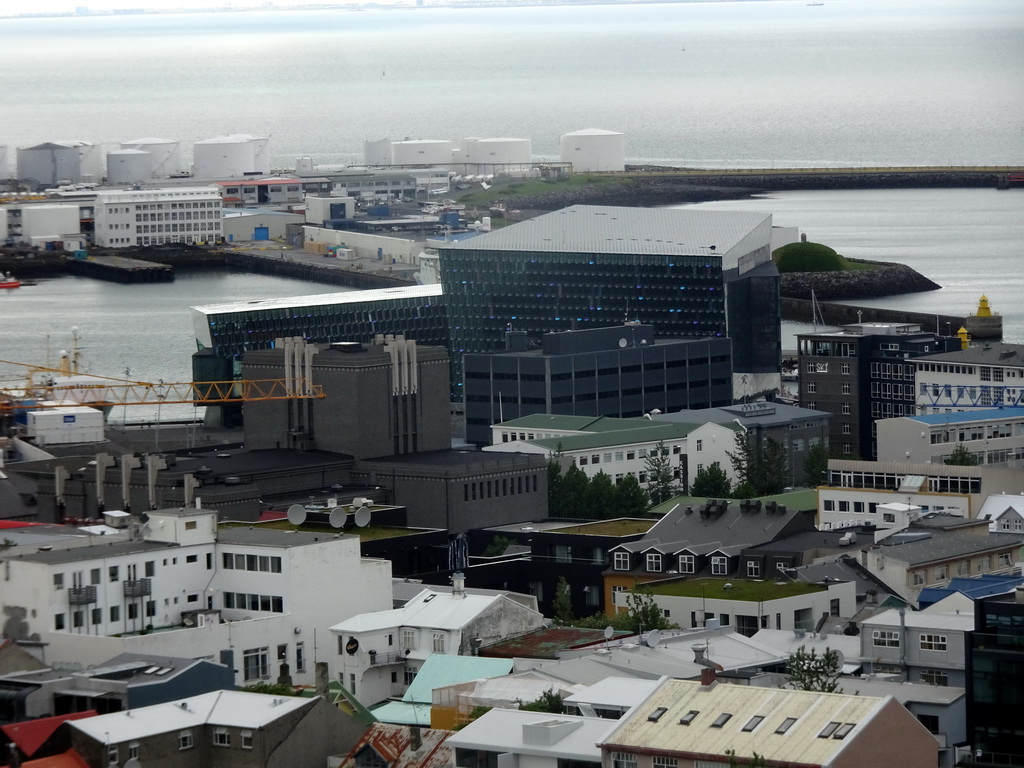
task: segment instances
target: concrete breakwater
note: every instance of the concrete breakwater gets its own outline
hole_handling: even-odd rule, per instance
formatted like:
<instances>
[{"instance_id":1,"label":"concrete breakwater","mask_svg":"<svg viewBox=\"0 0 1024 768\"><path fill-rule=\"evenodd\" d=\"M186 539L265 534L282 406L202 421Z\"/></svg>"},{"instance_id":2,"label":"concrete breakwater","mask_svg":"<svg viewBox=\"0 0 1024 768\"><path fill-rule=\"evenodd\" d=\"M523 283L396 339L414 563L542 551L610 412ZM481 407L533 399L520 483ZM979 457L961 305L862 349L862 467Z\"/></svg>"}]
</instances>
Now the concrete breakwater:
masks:
<instances>
[{"instance_id":1,"label":"concrete breakwater","mask_svg":"<svg viewBox=\"0 0 1024 768\"><path fill-rule=\"evenodd\" d=\"M781 274L781 294L785 297L810 300L813 294L818 300L851 300L869 298L879 298L917 292L935 290L942 287L911 268L902 264L856 260L860 263L875 265L875 269L827 272L794 272Z\"/></svg>"},{"instance_id":2,"label":"concrete breakwater","mask_svg":"<svg viewBox=\"0 0 1024 768\"><path fill-rule=\"evenodd\" d=\"M226 267L264 274L283 276L334 285L339 285L357 289L376 289L415 285L413 281L343 267L332 261L323 264L277 259L263 255L241 252L227 252L222 254Z\"/></svg>"},{"instance_id":3,"label":"concrete breakwater","mask_svg":"<svg viewBox=\"0 0 1024 768\"><path fill-rule=\"evenodd\" d=\"M904 311L895 309L864 307L826 302L817 302L817 323L829 326L841 326L862 322L885 323L907 323L916 324L926 331L933 331L942 336L952 336L966 323L966 317ZM815 323L814 307L812 301L784 296L781 300L781 313L784 320L807 323Z\"/></svg>"}]
</instances>

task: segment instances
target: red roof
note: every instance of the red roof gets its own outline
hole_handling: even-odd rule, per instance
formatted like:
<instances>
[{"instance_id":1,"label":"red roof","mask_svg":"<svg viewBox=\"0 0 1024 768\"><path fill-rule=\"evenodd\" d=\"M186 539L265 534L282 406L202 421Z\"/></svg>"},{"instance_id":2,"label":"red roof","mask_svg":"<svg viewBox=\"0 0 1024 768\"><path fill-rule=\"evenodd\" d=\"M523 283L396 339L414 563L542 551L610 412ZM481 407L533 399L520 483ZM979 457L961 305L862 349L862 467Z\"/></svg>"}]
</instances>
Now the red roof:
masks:
<instances>
[{"instance_id":1,"label":"red roof","mask_svg":"<svg viewBox=\"0 0 1024 768\"><path fill-rule=\"evenodd\" d=\"M31 757L50 737L61 724L66 721L81 719L98 715L94 709L87 711L43 718L0 726L0 730L5 734L9 741L14 743L26 757Z\"/></svg>"},{"instance_id":2,"label":"red roof","mask_svg":"<svg viewBox=\"0 0 1024 768\"><path fill-rule=\"evenodd\" d=\"M62 754L23 762L21 762L22 768L90 768L85 761L78 753L72 749Z\"/></svg>"},{"instance_id":3,"label":"red roof","mask_svg":"<svg viewBox=\"0 0 1024 768\"><path fill-rule=\"evenodd\" d=\"M28 522L24 521L10 520L0 520L0 529L10 529L33 526L47 525L44 523Z\"/></svg>"},{"instance_id":4,"label":"red roof","mask_svg":"<svg viewBox=\"0 0 1024 768\"><path fill-rule=\"evenodd\" d=\"M261 513L258 519L258 522L265 522L284 519L287 519L287 513L282 511L272 510L268 510Z\"/></svg>"}]
</instances>

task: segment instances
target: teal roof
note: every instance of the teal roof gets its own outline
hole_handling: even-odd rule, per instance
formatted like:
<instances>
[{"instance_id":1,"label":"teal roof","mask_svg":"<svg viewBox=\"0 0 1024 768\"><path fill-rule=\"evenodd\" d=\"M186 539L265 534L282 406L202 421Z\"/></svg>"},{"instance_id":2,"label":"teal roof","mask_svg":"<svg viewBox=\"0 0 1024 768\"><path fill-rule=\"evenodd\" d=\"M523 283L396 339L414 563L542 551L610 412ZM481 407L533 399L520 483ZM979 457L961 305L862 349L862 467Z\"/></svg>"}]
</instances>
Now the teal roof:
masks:
<instances>
[{"instance_id":1,"label":"teal roof","mask_svg":"<svg viewBox=\"0 0 1024 768\"><path fill-rule=\"evenodd\" d=\"M425 703L429 707L434 689L485 678L499 677L509 674L512 669L512 660L439 654L433 654L428 657L404 695L402 701L408 703Z\"/></svg>"}]
</instances>

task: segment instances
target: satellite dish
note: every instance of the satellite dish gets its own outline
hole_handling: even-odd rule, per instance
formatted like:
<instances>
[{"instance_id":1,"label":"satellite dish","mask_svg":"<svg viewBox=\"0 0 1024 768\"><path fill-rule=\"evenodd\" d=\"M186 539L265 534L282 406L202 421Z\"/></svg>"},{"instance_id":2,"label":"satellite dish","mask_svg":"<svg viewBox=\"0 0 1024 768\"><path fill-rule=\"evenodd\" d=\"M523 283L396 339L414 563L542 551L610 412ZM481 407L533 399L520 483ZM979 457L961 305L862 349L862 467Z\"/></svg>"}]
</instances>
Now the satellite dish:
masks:
<instances>
[{"instance_id":1,"label":"satellite dish","mask_svg":"<svg viewBox=\"0 0 1024 768\"><path fill-rule=\"evenodd\" d=\"M618 342L618 346L621 348L625 348L626 347L628 343L626 339L624 338L620 338Z\"/></svg>"},{"instance_id":2,"label":"satellite dish","mask_svg":"<svg viewBox=\"0 0 1024 768\"><path fill-rule=\"evenodd\" d=\"M302 505L294 504L287 509L287 519L292 525L299 526L305 522L306 518L306 510Z\"/></svg>"},{"instance_id":3,"label":"satellite dish","mask_svg":"<svg viewBox=\"0 0 1024 768\"><path fill-rule=\"evenodd\" d=\"M361 506L356 512L354 516L354 522L356 526L361 528L369 525L371 518L371 511L365 506Z\"/></svg>"},{"instance_id":4,"label":"satellite dish","mask_svg":"<svg viewBox=\"0 0 1024 768\"><path fill-rule=\"evenodd\" d=\"M644 640L647 646L653 648L657 646L661 639L661 632L656 629L650 631L644 636Z\"/></svg>"},{"instance_id":5,"label":"satellite dish","mask_svg":"<svg viewBox=\"0 0 1024 768\"><path fill-rule=\"evenodd\" d=\"M345 524L345 520L347 513L343 507L336 507L329 513L329 524L334 528L343 528Z\"/></svg>"},{"instance_id":6,"label":"satellite dish","mask_svg":"<svg viewBox=\"0 0 1024 768\"><path fill-rule=\"evenodd\" d=\"M138 758L131 758L124 763L124 768L142 768L142 764Z\"/></svg>"},{"instance_id":7,"label":"satellite dish","mask_svg":"<svg viewBox=\"0 0 1024 768\"><path fill-rule=\"evenodd\" d=\"M613 626L610 625L605 628L603 635L606 640L610 640L613 636L615 631Z\"/></svg>"}]
</instances>

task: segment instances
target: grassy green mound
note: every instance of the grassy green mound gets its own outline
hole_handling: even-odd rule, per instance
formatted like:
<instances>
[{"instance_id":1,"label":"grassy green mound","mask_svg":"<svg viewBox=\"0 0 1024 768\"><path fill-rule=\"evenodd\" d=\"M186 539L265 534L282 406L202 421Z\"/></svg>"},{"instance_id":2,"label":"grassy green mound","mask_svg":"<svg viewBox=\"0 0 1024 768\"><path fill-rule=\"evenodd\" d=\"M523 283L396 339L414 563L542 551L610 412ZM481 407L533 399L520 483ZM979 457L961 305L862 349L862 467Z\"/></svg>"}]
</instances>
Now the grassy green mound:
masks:
<instances>
[{"instance_id":1,"label":"grassy green mound","mask_svg":"<svg viewBox=\"0 0 1024 768\"><path fill-rule=\"evenodd\" d=\"M773 256L780 273L793 272L816 272L843 271L849 269L845 259L833 249L820 243L804 242L798 242L785 245L774 251Z\"/></svg>"}]
</instances>

